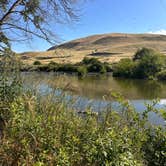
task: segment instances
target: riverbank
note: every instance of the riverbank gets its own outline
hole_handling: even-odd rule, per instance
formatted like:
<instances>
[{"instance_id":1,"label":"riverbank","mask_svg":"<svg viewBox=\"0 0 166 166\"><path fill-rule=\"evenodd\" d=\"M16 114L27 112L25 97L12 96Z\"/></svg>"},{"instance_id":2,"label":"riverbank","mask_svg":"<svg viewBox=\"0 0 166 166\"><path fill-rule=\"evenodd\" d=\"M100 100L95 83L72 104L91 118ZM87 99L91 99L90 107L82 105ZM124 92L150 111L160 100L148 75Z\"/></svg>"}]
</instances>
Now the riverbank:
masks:
<instances>
[{"instance_id":1,"label":"riverbank","mask_svg":"<svg viewBox=\"0 0 166 166\"><path fill-rule=\"evenodd\" d=\"M80 62L76 64L60 64L53 62L48 63L50 64L44 65L40 63L42 62L38 61L35 61L33 65L27 66L29 65L22 66L21 71L25 72L30 71L48 72L56 72L69 73L73 73L77 74L77 75L82 77L86 76L86 75L91 73L100 74L104 74L112 72L112 68L111 64L107 63L103 63L98 60L94 58L84 58L83 61Z\"/></svg>"},{"instance_id":2,"label":"riverbank","mask_svg":"<svg viewBox=\"0 0 166 166\"><path fill-rule=\"evenodd\" d=\"M106 62L102 62L95 58L84 58L81 62L74 64L59 64L55 62L52 61L48 64L43 64L39 61L35 61L32 66L31 64L30 66L26 65L21 68L21 71L25 71L54 72L75 73L79 76L83 77L91 73L95 73L100 75L112 72L113 77L119 77L135 79L139 79L160 80L166 80L166 57L161 54L151 49L145 48L141 48L143 49L138 50L133 57L133 59L123 59L118 62L119 63L110 64Z\"/></svg>"}]
</instances>

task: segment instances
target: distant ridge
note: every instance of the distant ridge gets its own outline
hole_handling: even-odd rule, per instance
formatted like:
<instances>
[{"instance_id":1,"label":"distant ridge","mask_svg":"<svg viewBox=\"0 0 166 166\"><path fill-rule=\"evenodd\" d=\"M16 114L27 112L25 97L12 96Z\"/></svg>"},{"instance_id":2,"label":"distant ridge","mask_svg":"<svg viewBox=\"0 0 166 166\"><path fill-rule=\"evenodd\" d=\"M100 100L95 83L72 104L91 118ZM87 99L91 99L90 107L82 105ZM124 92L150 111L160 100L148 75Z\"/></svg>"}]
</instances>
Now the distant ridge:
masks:
<instances>
[{"instance_id":1,"label":"distant ridge","mask_svg":"<svg viewBox=\"0 0 166 166\"><path fill-rule=\"evenodd\" d=\"M109 34L104 34L94 35L78 39L74 40L61 44L57 46L54 46L48 49L48 51L58 49L56 48L69 49L84 49L85 45L88 48L94 47L96 45L97 48L101 46L109 46L111 47L113 43L115 46L121 43L122 44L131 44L131 43L140 45L142 42L166 42L166 35L150 34L136 34L118 33L111 33ZM147 43L148 47L150 45Z\"/></svg>"},{"instance_id":2,"label":"distant ridge","mask_svg":"<svg viewBox=\"0 0 166 166\"><path fill-rule=\"evenodd\" d=\"M117 33L112 33L108 34L99 34L85 37L74 40L58 45L54 46L43 52L33 52L25 53L21 54L24 59L22 58L25 62L26 63L32 63L36 60L40 60L43 63L49 63L50 61L54 61L58 63L76 63L82 60L85 56L98 58L99 60L108 62L113 63L111 62L116 62L123 58L131 58L137 50L143 47L151 48L163 53L166 54L166 35L150 34L137 34Z\"/></svg>"}]
</instances>

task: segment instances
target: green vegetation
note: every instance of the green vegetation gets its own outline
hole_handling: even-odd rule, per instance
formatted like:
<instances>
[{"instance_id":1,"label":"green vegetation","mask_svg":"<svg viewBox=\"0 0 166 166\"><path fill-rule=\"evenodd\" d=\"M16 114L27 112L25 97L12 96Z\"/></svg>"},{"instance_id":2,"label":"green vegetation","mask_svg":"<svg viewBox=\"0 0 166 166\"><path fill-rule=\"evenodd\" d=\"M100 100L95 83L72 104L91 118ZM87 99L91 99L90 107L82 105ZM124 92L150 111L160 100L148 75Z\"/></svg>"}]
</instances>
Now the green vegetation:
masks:
<instances>
[{"instance_id":1,"label":"green vegetation","mask_svg":"<svg viewBox=\"0 0 166 166\"><path fill-rule=\"evenodd\" d=\"M86 66L81 66L77 68L78 76L83 77L87 75L87 70Z\"/></svg>"},{"instance_id":2,"label":"green vegetation","mask_svg":"<svg viewBox=\"0 0 166 166\"><path fill-rule=\"evenodd\" d=\"M137 51L134 56L133 59L122 59L116 64L110 64L106 62L102 63L98 59L94 58L89 58L85 57L80 63L74 64L59 64L55 62L52 61L48 64L42 65L40 61L35 61L33 65L34 66L25 66L20 70L23 71L37 71L52 72L50 71L56 72L77 73L78 75L83 77L89 73L105 74L105 73L109 72L113 72L113 76L116 77L132 78L145 79L153 79L166 80L165 74L166 66L166 58L161 54L151 49L146 48L142 48Z\"/></svg>"},{"instance_id":3,"label":"green vegetation","mask_svg":"<svg viewBox=\"0 0 166 166\"><path fill-rule=\"evenodd\" d=\"M146 48L141 48L143 49L138 49L133 58L134 61L142 59L144 57L148 57L149 55L153 55L157 53L152 49Z\"/></svg>"},{"instance_id":4,"label":"green vegetation","mask_svg":"<svg viewBox=\"0 0 166 166\"><path fill-rule=\"evenodd\" d=\"M79 116L77 112L73 109L68 107L68 103L65 102L65 94L56 98L55 102L45 96L44 101L40 95L38 97L29 92L24 93L13 100L8 106L8 110L10 113L10 117L5 125L0 148L0 164L5 165L62 165L113 165L144 166L142 165L154 166L165 165L165 150L166 134L164 129L156 126L148 125L147 115L150 110L149 109L141 116L130 106L128 102L121 98L119 98L123 108L123 112L117 112L111 109L111 107L99 114L91 112L91 110L87 108L84 117Z\"/></svg>"},{"instance_id":5,"label":"green vegetation","mask_svg":"<svg viewBox=\"0 0 166 166\"><path fill-rule=\"evenodd\" d=\"M166 70L162 70L164 71L159 72L157 75L158 80L166 80Z\"/></svg>"},{"instance_id":6,"label":"green vegetation","mask_svg":"<svg viewBox=\"0 0 166 166\"><path fill-rule=\"evenodd\" d=\"M37 71L52 72L50 71L57 72L73 73L77 73L79 77L80 76L84 76L83 77L88 73L92 73L90 72L101 74L103 74L107 72L111 72L112 71L112 67L111 65L107 63L103 63L98 60L95 58L84 58L80 63L74 64L59 64L55 62L52 61L48 64L46 64L42 65L39 61L35 61L33 64L33 66L23 66L21 70L22 71Z\"/></svg>"},{"instance_id":7,"label":"green vegetation","mask_svg":"<svg viewBox=\"0 0 166 166\"><path fill-rule=\"evenodd\" d=\"M70 64L61 64L57 70L58 72L62 72L71 73L77 72L77 66Z\"/></svg>"},{"instance_id":8,"label":"green vegetation","mask_svg":"<svg viewBox=\"0 0 166 166\"><path fill-rule=\"evenodd\" d=\"M47 95L38 94L34 89L23 89L20 81L19 70L15 65L13 59L4 59L1 64L2 74L1 72L0 87L1 87L0 94L0 104L1 108L0 115L0 139L1 143L0 150L0 165L21 165L48 166L52 165L67 166L93 165L128 166L160 166L165 164L166 152L165 154L166 133L165 126L152 126L148 120L148 114L153 111L166 120L165 110L156 110L154 107L157 101L153 101L152 105L147 105L147 109L142 113L138 113L120 94L112 94L113 100L119 102L122 111L116 111L110 106L109 106L98 113L92 112L91 108L89 107L84 110L77 111L72 106L75 102L74 98L67 102L65 93L62 93L58 96L53 92L47 96ZM79 67L80 72L85 69ZM9 71L8 65L12 67Z\"/></svg>"},{"instance_id":9,"label":"green vegetation","mask_svg":"<svg viewBox=\"0 0 166 166\"><path fill-rule=\"evenodd\" d=\"M39 61L34 61L33 65L41 65L41 62Z\"/></svg>"},{"instance_id":10,"label":"green vegetation","mask_svg":"<svg viewBox=\"0 0 166 166\"><path fill-rule=\"evenodd\" d=\"M134 56L133 60L127 59L122 59L119 63L114 66L113 75L113 76L118 77L136 78L140 78L151 79L157 78L157 74L163 69L166 64L165 64L163 55L160 54L151 49L143 48L140 50L138 50Z\"/></svg>"},{"instance_id":11,"label":"green vegetation","mask_svg":"<svg viewBox=\"0 0 166 166\"><path fill-rule=\"evenodd\" d=\"M113 70L113 76L116 77L124 77L129 78L133 77L135 68L135 65L131 59L123 59L117 64L116 64Z\"/></svg>"}]
</instances>

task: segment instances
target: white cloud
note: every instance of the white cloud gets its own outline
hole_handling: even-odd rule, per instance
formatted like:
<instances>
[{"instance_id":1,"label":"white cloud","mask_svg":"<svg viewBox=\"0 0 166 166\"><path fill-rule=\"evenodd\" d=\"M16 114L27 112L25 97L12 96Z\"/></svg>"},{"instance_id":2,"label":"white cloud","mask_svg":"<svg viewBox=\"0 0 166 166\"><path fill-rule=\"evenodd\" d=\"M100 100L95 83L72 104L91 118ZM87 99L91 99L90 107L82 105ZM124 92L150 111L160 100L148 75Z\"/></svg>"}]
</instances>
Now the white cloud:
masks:
<instances>
[{"instance_id":1,"label":"white cloud","mask_svg":"<svg viewBox=\"0 0 166 166\"><path fill-rule=\"evenodd\" d=\"M147 32L150 34L155 34L166 35L166 29L162 29L160 30Z\"/></svg>"}]
</instances>

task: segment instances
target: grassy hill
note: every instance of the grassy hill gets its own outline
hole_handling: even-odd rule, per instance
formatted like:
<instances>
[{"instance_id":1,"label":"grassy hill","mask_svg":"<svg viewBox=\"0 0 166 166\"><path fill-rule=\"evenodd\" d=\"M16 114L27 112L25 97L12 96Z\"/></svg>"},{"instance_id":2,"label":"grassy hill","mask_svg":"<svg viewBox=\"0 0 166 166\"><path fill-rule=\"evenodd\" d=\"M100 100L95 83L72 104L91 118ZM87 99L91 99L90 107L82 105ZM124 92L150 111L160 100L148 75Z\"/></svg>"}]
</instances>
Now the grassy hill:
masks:
<instances>
[{"instance_id":1,"label":"grassy hill","mask_svg":"<svg viewBox=\"0 0 166 166\"><path fill-rule=\"evenodd\" d=\"M166 36L164 35L146 34L131 34L115 33L113 34L105 34L89 36L87 37L74 40L64 43L60 45L49 48L47 51L43 52L34 52L22 53L21 55L21 59L26 63L30 64L37 60L41 61L43 63L47 63L51 61L54 61L60 63L75 63L81 61L85 56L90 57L95 57L102 61L111 62L116 62L123 58L130 57L128 58L132 57L138 48L146 47L155 49L156 50L165 54L166 54Z\"/></svg>"}]
</instances>

